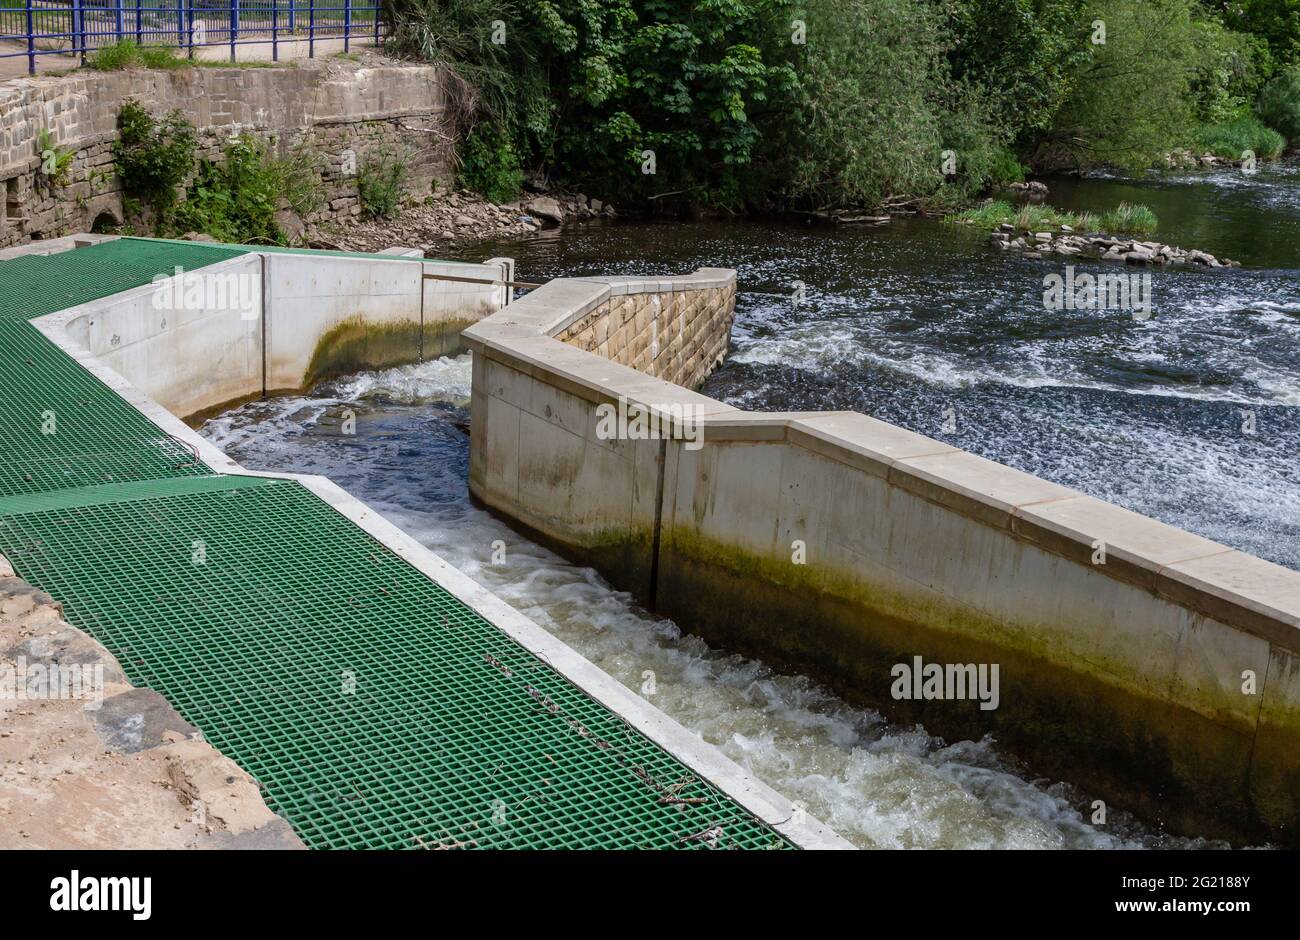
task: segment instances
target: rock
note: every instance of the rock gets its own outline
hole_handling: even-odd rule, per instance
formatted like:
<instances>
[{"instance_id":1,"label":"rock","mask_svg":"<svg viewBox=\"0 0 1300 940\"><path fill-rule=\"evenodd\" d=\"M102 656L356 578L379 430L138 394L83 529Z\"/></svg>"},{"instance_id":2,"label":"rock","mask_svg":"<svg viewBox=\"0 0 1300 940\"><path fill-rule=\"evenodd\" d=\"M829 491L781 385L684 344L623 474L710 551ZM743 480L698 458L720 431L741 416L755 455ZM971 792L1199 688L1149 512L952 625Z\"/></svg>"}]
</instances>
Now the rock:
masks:
<instances>
[{"instance_id":1,"label":"rock","mask_svg":"<svg viewBox=\"0 0 1300 940\"><path fill-rule=\"evenodd\" d=\"M604 205L601 200L593 198L589 203L591 210L596 213L600 213L602 210Z\"/></svg>"},{"instance_id":2,"label":"rock","mask_svg":"<svg viewBox=\"0 0 1300 940\"><path fill-rule=\"evenodd\" d=\"M193 231L189 231L180 237L184 240L199 242L216 243L217 239L210 235Z\"/></svg>"},{"instance_id":3,"label":"rock","mask_svg":"<svg viewBox=\"0 0 1300 940\"><path fill-rule=\"evenodd\" d=\"M558 225L564 221L564 213L555 199L550 197L543 196L531 200L526 207L529 213L534 216Z\"/></svg>"},{"instance_id":4,"label":"rock","mask_svg":"<svg viewBox=\"0 0 1300 940\"><path fill-rule=\"evenodd\" d=\"M460 227L470 227L475 226L478 224L477 220L466 214L460 214L455 217L454 224Z\"/></svg>"},{"instance_id":5,"label":"rock","mask_svg":"<svg viewBox=\"0 0 1300 940\"><path fill-rule=\"evenodd\" d=\"M299 215L292 209L285 208L277 211L274 216L274 223L286 237L290 245L297 245L302 243L306 232L306 225Z\"/></svg>"}]
</instances>

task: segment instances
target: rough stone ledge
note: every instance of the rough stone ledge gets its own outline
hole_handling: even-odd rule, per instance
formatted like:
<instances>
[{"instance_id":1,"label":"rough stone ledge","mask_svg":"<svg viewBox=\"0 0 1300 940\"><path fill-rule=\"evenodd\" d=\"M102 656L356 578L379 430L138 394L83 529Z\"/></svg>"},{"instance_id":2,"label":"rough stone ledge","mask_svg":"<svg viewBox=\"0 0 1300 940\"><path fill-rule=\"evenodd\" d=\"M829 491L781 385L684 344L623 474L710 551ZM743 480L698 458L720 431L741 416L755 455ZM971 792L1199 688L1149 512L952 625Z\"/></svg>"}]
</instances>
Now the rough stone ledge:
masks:
<instances>
[{"instance_id":1,"label":"rough stone ledge","mask_svg":"<svg viewBox=\"0 0 1300 940\"><path fill-rule=\"evenodd\" d=\"M60 603L15 575L12 566L0 555L0 674L18 676L18 665L101 667L102 699L95 699L17 698L0 691L0 848L93 849L123 848L140 849L297 849L305 847L286 821L267 808L256 780L212 747L156 691L131 686L117 661L102 645L64 620Z\"/></svg>"}]
</instances>

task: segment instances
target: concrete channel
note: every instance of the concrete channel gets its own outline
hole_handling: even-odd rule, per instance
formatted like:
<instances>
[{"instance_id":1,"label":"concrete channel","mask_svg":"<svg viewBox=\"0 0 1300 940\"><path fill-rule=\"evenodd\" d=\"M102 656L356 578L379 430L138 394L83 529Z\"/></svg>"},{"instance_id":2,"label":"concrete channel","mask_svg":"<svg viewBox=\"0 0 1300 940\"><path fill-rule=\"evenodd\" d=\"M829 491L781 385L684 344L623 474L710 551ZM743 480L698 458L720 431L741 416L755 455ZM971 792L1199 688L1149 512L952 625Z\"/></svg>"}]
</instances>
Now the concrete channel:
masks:
<instances>
[{"instance_id":1,"label":"concrete channel","mask_svg":"<svg viewBox=\"0 0 1300 940\"><path fill-rule=\"evenodd\" d=\"M450 352L466 325L508 308L509 259L470 265L426 261L399 251L377 255L259 249L143 239L76 236L0 251L0 554L80 631L124 673L119 695L160 694L180 717L162 719L172 737L189 728L255 780L266 805L310 848L845 848L846 842L335 485L318 476L248 472L196 434L181 418L344 371ZM111 713L132 712L124 698Z\"/></svg>"}]
</instances>

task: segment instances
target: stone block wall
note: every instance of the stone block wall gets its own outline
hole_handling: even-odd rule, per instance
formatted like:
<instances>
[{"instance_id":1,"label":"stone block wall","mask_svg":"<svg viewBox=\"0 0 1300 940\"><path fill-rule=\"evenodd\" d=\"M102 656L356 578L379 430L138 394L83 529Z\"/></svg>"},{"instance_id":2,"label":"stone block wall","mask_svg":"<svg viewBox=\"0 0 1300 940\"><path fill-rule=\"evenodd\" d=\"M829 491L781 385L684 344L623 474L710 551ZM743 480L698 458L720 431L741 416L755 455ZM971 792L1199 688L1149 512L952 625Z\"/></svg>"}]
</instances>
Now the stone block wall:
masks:
<instances>
[{"instance_id":1,"label":"stone block wall","mask_svg":"<svg viewBox=\"0 0 1300 940\"><path fill-rule=\"evenodd\" d=\"M734 315L735 279L718 286L644 292L645 282L610 280L611 291L621 291L556 334L556 339L675 384L692 389L702 383L726 355Z\"/></svg>"},{"instance_id":2,"label":"stone block wall","mask_svg":"<svg viewBox=\"0 0 1300 940\"><path fill-rule=\"evenodd\" d=\"M220 159L231 136L247 132L267 142L275 154L288 157L300 148L321 162L323 206L305 222L344 219L361 214L354 169L385 154L402 159L408 169L405 187L412 196L428 195L435 181L444 184L452 180L454 131L448 124L444 73L436 67L393 63L379 65L339 60L316 60L282 68L204 68L107 72L81 70L68 75L15 79L0 84L0 184L5 198L0 218L0 247L123 223L123 194L113 166L112 143L117 139L116 118L124 100L135 97L157 117L178 107L200 132L196 158ZM56 146L74 152L68 183L57 186L42 173L38 139L43 128L50 131Z\"/></svg>"}]
</instances>

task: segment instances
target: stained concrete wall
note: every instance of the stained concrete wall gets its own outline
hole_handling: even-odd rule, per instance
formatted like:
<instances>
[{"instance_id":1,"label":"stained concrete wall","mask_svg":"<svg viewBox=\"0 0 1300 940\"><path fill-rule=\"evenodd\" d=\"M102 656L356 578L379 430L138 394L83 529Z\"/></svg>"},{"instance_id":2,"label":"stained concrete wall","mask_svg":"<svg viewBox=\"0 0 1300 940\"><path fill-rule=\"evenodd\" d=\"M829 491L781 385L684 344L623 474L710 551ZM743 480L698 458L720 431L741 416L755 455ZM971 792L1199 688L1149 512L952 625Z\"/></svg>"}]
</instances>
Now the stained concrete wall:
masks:
<instances>
[{"instance_id":1,"label":"stained concrete wall","mask_svg":"<svg viewBox=\"0 0 1300 940\"><path fill-rule=\"evenodd\" d=\"M557 280L464 333L474 352L470 485L474 496L707 639L825 679L848 696L950 738L991 735L1043 774L1078 782L1110 802L1184 831L1300 845L1300 574L863 415L848 412L773 414L740 411L558 340L572 325L609 315L610 285L593 281ZM985 712L973 701L898 701L891 696L892 667L919 656L926 662L1000 664L1000 706ZM703 430L696 442L680 427L660 439L611 439L601 432L601 410L619 403L654 414L679 416L684 405ZM722 271L672 281L673 292L714 288ZM680 338L679 343L711 349L718 336ZM725 318L696 320L702 330L723 330Z\"/></svg>"},{"instance_id":2,"label":"stained concrete wall","mask_svg":"<svg viewBox=\"0 0 1300 940\"><path fill-rule=\"evenodd\" d=\"M510 268L508 258L475 264L413 260L396 256L349 257L317 253L255 252L188 272L59 314L68 335L80 346L175 415L191 416L267 391L298 389L327 376L438 357L458 349L461 329L504 306L510 292L502 284L423 279L423 273L499 283Z\"/></svg>"}]
</instances>

